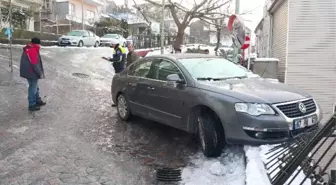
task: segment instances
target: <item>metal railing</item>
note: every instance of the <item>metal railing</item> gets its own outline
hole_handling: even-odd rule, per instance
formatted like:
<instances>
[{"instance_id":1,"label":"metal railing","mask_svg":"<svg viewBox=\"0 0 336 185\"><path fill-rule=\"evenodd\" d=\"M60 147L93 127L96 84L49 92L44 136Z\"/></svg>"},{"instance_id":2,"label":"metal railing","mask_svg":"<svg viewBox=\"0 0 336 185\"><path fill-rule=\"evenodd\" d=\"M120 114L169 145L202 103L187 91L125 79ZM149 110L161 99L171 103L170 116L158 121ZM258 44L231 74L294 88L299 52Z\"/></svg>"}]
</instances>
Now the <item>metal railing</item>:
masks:
<instances>
[{"instance_id":1,"label":"metal railing","mask_svg":"<svg viewBox=\"0 0 336 185\"><path fill-rule=\"evenodd\" d=\"M314 185L336 185L334 174L335 172L329 168L335 167L336 152L334 148L336 140L335 134L336 120L336 114L334 114L325 125L320 128L316 126L303 134L297 136L291 142L279 145L273 148L266 154L267 158L267 162L265 162L265 167L268 172L268 175L272 185L307 185L305 184Z\"/></svg>"}]
</instances>

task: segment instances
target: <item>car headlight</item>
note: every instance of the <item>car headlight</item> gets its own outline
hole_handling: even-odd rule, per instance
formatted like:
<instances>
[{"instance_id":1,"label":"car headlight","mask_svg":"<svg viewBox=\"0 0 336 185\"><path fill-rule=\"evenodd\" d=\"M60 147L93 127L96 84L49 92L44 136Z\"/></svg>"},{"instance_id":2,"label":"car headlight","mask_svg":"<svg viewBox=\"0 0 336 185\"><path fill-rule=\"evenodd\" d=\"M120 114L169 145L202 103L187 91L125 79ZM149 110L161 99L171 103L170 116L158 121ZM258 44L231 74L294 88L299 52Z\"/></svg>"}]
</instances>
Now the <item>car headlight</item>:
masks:
<instances>
[{"instance_id":1,"label":"car headlight","mask_svg":"<svg viewBox=\"0 0 336 185\"><path fill-rule=\"evenodd\" d=\"M270 106L266 104L248 103L236 103L235 106L235 110L238 112L242 112L247 113L251 115L257 116L262 115L274 115L275 113L275 112Z\"/></svg>"}]
</instances>

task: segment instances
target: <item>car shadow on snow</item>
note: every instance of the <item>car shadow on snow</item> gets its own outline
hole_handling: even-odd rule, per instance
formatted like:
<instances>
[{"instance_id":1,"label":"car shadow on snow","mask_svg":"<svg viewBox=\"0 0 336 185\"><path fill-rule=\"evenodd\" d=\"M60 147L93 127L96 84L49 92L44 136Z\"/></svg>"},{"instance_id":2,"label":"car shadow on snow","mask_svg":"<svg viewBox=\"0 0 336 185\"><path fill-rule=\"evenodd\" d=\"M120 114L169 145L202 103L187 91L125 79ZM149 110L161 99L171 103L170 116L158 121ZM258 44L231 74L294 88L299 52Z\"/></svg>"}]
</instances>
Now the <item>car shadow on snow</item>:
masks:
<instances>
[{"instance_id":1,"label":"car shadow on snow","mask_svg":"<svg viewBox=\"0 0 336 185\"><path fill-rule=\"evenodd\" d=\"M149 120L138 117L134 117L133 121L127 122L122 121L114 114L107 122L103 123L99 129L99 134L95 144L104 151L121 155L126 154L139 161L144 165L157 168L162 167L178 168L186 166L188 163L189 156L196 154L199 149L197 140L195 136L186 132Z\"/></svg>"}]
</instances>

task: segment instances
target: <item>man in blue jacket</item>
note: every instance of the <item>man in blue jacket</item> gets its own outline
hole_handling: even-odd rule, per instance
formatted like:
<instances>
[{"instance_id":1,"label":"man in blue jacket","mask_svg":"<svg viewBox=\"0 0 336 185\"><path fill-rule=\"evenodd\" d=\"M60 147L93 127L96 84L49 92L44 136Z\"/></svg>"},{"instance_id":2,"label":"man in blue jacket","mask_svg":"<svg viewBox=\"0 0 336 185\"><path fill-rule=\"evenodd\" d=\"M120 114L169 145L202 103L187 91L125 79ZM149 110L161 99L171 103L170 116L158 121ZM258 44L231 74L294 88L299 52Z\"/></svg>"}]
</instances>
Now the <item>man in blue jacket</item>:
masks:
<instances>
[{"instance_id":1,"label":"man in blue jacket","mask_svg":"<svg viewBox=\"0 0 336 185\"><path fill-rule=\"evenodd\" d=\"M115 71L115 73L119 73L123 71L125 67L126 55L126 51L124 47L120 46L117 40L113 39L111 42L111 45L114 49L113 56L109 61L113 62L113 66Z\"/></svg>"},{"instance_id":2,"label":"man in blue jacket","mask_svg":"<svg viewBox=\"0 0 336 185\"><path fill-rule=\"evenodd\" d=\"M46 104L46 103L41 100L39 93L38 80L41 79L45 78L44 74L44 70L42 62L40 55L40 46L41 42L40 39L36 37L32 39L30 44L28 44L23 48L23 52L21 57L20 66L20 76L27 79L29 85L28 90L28 96L29 110L32 111L36 111L40 110L40 106L42 106Z\"/></svg>"}]
</instances>

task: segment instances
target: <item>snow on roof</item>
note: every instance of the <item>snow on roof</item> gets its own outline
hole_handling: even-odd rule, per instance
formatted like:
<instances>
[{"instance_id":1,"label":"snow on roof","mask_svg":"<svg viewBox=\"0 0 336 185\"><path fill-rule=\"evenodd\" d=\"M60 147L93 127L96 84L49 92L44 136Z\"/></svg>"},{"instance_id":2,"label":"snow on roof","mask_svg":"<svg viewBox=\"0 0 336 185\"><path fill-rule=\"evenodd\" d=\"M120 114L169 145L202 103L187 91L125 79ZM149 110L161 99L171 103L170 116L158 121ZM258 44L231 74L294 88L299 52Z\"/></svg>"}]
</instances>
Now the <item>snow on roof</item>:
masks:
<instances>
[{"instance_id":1,"label":"snow on roof","mask_svg":"<svg viewBox=\"0 0 336 185\"><path fill-rule=\"evenodd\" d=\"M269 62L274 62L275 61L279 62L279 59L275 58L256 58L255 61Z\"/></svg>"},{"instance_id":2,"label":"snow on roof","mask_svg":"<svg viewBox=\"0 0 336 185\"><path fill-rule=\"evenodd\" d=\"M143 20L143 18L133 14L127 13L116 13L112 14L109 14L110 17L120 20L124 19L125 20L129 23L127 24L148 24L144 18Z\"/></svg>"}]
</instances>

